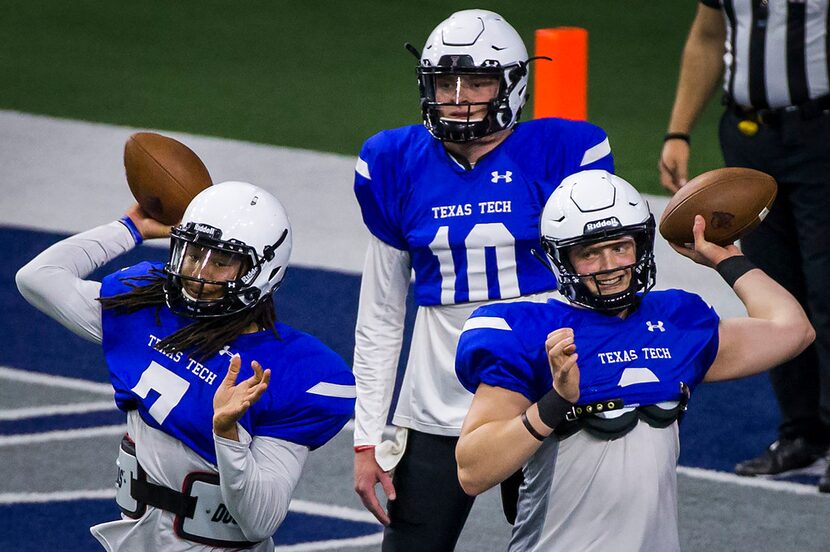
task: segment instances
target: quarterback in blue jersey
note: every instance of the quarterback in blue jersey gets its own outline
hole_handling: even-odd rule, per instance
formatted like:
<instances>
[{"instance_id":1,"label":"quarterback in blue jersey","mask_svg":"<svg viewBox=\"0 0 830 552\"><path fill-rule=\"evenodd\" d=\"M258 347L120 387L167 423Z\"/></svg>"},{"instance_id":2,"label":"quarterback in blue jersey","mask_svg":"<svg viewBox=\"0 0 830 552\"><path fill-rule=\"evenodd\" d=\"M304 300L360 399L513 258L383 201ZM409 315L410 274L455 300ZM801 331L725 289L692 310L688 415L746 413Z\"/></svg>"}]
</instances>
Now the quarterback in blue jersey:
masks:
<instances>
[{"instance_id":1,"label":"quarterback in blue jersey","mask_svg":"<svg viewBox=\"0 0 830 552\"><path fill-rule=\"evenodd\" d=\"M453 449L473 395L460 386L454 373L455 348L464 320L483 302L529 299L543 300L555 294L556 278L533 257L539 215L549 195L564 176L588 167L613 171L613 160L605 131L589 123L551 118L517 123L527 95L529 57L519 34L499 15L485 10L466 10L453 14L433 31L417 59L423 124L384 131L366 141L357 160L354 189L371 237L362 281L353 369L357 380L355 488L368 509L386 525L383 550L452 550L473 502L458 486ZM418 310L406 371L392 422L397 427L395 441L383 441L382 436L390 408L401 345L406 296L412 272ZM388 514L377 498L375 487L379 482L390 500ZM395 466L394 481L388 475Z\"/></svg>"},{"instance_id":2,"label":"quarterback in blue jersey","mask_svg":"<svg viewBox=\"0 0 830 552\"><path fill-rule=\"evenodd\" d=\"M721 319L699 296L680 290L653 291L656 270L653 253L655 222L646 202L628 182L604 171L589 170L567 177L548 200L541 218L541 241L567 302L517 303L481 307L467 320L459 343L456 368L459 381L475 395L457 447L458 473L463 489L476 495L522 469L523 477L510 551L634 550L679 551L676 468L679 452L678 419L695 387L702 382L739 378L762 372L801 352L816 336L802 308L789 293L743 257L735 246L720 247L704 239L705 221L699 215L694 222L695 243L690 248L672 245L678 252L721 273L747 308L747 318Z\"/></svg>"},{"instance_id":3,"label":"quarterback in blue jersey","mask_svg":"<svg viewBox=\"0 0 830 552\"><path fill-rule=\"evenodd\" d=\"M344 360L316 339L276 321L272 295L283 279L291 251L291 226L279 201L263 189L244 182L227 182L207 188L193 199L176 228L160 224L135 204L121 221L102 226L54 244L21 269L16 277L19 289L29 302L85 339L102 343L118 408L127 413L127 431L118 454L117 500L123 519L97 525L90 530L107 551L191 551L221 548L273 549L272 536L283 519L309 451L326 443L347 423L354 409L354 379ZM100 283L84 279L94 270L148 238L172 237L168 264L141 263L109 275Z\"/></svg>"}]
</instances>

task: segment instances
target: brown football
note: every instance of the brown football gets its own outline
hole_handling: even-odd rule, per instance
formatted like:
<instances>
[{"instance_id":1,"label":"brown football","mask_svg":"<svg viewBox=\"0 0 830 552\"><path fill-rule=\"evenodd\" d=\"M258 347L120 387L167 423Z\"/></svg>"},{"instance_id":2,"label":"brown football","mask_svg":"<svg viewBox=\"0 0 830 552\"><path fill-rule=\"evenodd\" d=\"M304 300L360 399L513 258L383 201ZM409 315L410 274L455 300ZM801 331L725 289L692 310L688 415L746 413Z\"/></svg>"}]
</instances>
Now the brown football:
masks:
<instances>
[{"instance_id":1,"label":"brown football","mask_svg":"<svg viewBox=\"0 0 830 552\"><path fill-rule=\"evenodd\" d=\"M208 170L198 156L189 148L177 140L156 133L140 132L132 135L126 142L124 152L124 162L128 184L133 195L143 209L155 219L166 224L175 224L180 220L191 200L200 192L212 184Z\"/></svg>"},{"instance_id":2,"label":"brown football","mask_svg":"<svg viewBox=\"0 0 830 552\"><path fill-rule=\"evenodd\" d=\"M695 215L702 214L706 223L704 236L707 240L722 246L732 243L757 226L768 213L777 193L777 184L773 177L760 171L746 168L722 168L703 173L692 179L672 197L665 209L659 223L660 234L668 241L679 244L685 244L694 242L692 230Z\"/></svg>"}]
</instances>

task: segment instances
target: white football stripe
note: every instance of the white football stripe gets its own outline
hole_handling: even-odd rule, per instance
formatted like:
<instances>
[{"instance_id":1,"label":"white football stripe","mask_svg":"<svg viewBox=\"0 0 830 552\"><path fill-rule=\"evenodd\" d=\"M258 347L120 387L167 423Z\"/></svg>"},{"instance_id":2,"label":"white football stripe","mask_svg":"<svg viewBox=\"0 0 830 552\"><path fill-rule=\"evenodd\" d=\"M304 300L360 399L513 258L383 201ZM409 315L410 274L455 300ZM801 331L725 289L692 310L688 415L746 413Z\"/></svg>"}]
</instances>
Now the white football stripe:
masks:
<instances>
[{"instance_id":1,"label":"white football stripe","mask_svg":"<svg viewBox=\"0 0 830 552\"><path fill-rule=\"evenodd\" d=\"M320 382L307 390L307 393L340 398L356 398L356 389L354 385L346 385L324 382Z\"/></svg>"},{"instance_id":2,"label":"white football stripe","mask_svg":"<svg viewBox=\"0 0 830 552\"><path fill-rule=\"evenodd\" d=\"M512 329L506 321L505 319L498 317L487 317L483 316L481 317L477 317L469 318L465 323L462 332L475 329L494 329L511 331Z\"/></svg>"},{"instance_id":3,"label":"white football stripe","mask_svg":"<svg viewBox=\"0 0 830 552\"><path fill-rule=\"evenodd\" d=\"M610 143L607 136L602 142L592 147L585 152L581 162L579 166L584 166L592 163L606 156L611 153Z\"/></svg>"}]
</instances>

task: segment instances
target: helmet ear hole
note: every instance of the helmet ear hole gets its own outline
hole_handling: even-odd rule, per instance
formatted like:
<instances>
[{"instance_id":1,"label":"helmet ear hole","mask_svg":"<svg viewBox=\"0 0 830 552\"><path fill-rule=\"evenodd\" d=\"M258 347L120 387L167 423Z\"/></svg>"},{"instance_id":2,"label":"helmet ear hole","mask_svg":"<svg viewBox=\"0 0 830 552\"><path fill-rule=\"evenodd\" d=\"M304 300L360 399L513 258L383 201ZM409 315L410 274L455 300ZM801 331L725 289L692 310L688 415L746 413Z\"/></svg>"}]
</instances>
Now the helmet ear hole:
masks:
<instances>
[{"instance_id":1,"label":"helmet ear hole","mask_svg":"<svg viewBox=\"0 0 830 552\"><path fill-rule=\"evenodd\" d=\"M527 70L525 65L521 64L513 68L508 72L510 82L518 80L527 74Z\"/></svg>"}]
</instances>

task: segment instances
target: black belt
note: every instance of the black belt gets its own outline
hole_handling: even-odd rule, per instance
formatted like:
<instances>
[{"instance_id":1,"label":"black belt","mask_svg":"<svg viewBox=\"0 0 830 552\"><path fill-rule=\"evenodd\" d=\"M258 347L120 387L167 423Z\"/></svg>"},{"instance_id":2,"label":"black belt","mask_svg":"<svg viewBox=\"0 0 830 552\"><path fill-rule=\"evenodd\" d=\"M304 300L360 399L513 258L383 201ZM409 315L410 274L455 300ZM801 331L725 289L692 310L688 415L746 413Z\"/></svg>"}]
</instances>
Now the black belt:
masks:
<instances>
[{"instance_id":1,"label":"black belt","mask_svg":"<svg viewBox=\"0 0 830 552\"><path fill-rule=\"evenodd\" d=\"M755 109L741 106L729 98L723 99L728 109L741 119L752 121L769 126L779 126L785 117L791 117L795 119L808 120L814 119L830 112L830 95L825 95L796 106L792 106L770 109L765 108Z\"/></svg>"},{"instance_id":2,"label":"black belt","mask_svg":"<svg viewBox=\"0 0 830 552\"><path fill-rule=\"evenodd\" d=\"M195 497L188 496L183 493L145 481L133 479L131 482L131 495L136 501L171 512L179 516L191 518L193 517L197 501Z\"/></svg>"}]
</instances>

